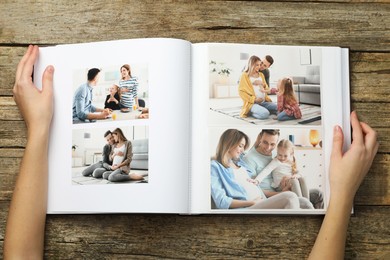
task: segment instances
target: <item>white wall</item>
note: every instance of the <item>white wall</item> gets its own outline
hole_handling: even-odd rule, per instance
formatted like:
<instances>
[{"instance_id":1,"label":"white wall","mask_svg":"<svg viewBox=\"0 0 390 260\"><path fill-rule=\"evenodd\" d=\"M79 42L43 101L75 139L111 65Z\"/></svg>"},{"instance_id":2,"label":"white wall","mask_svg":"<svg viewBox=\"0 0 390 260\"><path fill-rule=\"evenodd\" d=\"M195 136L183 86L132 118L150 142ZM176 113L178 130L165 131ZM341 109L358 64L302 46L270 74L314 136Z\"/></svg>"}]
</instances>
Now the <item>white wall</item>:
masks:
<instances>
[{"instance_id":1,"label":"white wall","mask_svg":"<svg viewBox=\"0 0 390 260\"><path fill-rule=\"evenodd\" d=\"M106 97L109 93L109 87L114 84L118 85L120 78L120 68L123 64L117 66L97 67L97 68L101 69L99 80L97 86L93 90L93 105L100 108L104 108L104 102ZM137 77L139 85L138 92L138 97L143 99L147 102L148 94L148 69L147 64L129 64L131 68L132 76ZM85 69L81 69L73 71L73 93L81 85L87 82L87 74L90 67Z\"/></svg>"},{"instance_id":2,"label":"white wall","mask_svg":"<svg viewBox=\"0 0 390 260\"><path fill-rule=\"evenodd\" d=\"M311 147L309 139L309 135L310 129L305 127L306 128L280 128L280 136L279 140L285 139L289 139L289 135L294 135L294 144L306 147ZM214 156L215 154L219 139L223 132L229 128L227 127L209 127L209 138L210 156ZM237 129L247 134L250 140L250 144L248 149L253 145L258 135L262 129L259 127L253 127L234 127ZM319 128L312 128L315 129ZM320 134L321 137L321 131Z\"/></svg>"},{"instance_id":3,"label":"white wall","mask_svg":"<svg viewBox=\"0 0 390 260\"><path fill-rule=\"evenodd\" d=\"M78 129L74 129L72 133L72 145L78 145L73 155L75 157L85 157L85 150L93 150L102 151L103 147L107 143L104 137L104 133L108 130L114 131L115 127L106 127L102 128ZM149 132L148 126L127 126L125 127L119 127L123 132L125 136L128 140L141 139L148 138ZM91 138L84 138L84 133L89 133Z\"/></svg>"},{"instance_id":4,"label":"white wall","mask_svg":"<svg viewBox=\"0 0 390 260\"><path fill-rule=\"evenodd\" d=\"M300 65L300 49L308 49L303 47L282 46L262 46L254 45L232 44L224 44L222 45L211 45L209 48L209 58L208 63L212 60L218 63L224 63L224 65L232 70L228 82L230 84L238 84L241 75L243 70L247 66L248 60L240 60L240 53L246 53L250 56L255 55L263 59L265 55L271 55L274 59L274 63L270 69L270 83L271 87L276 86L277 81L281 78L289 76L304 76L306 72L306 65ZM311 48L311 65L321 65L321 48ZM218 76L214 73L210 73L209 82L210 92L210 97L212 97L212 85L218 81Z\"/></svg>"}]
</instances>

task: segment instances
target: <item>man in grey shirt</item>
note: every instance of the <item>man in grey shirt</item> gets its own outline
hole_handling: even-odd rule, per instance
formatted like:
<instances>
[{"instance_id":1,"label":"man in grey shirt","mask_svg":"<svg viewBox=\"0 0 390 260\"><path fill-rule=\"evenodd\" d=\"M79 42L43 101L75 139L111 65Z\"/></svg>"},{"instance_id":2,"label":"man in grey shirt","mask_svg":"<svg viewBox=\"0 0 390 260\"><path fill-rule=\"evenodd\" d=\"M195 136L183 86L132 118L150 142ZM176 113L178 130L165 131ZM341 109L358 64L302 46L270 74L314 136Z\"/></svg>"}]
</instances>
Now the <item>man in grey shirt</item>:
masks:
<instances>
[{"instance_id":1,"label":"man in grey shirt","mask_svg":"<svg viewBox=\"0 0 390 260\"><path fill-rule=\"evenodd\" d=\"M245 155L243 159L249 168L250 167L257 175L271 162L272 158L272 152L276 147L280 134L279 130L273 129L268 129L266 130L262 130L258 136L254 145ZM321 209L324 207L323 196L322 192L317 189L310 189L309 193L310 201L303 197L299 197L300 203L300 207L303 209ZM272 174L269 174L260 184L260 186L266 196L269 197L279 193L271 186L272 180ZM290 188L287 184L283 190L286 191Z\"/></svg>"},{"instance_id":2,"label":"man in grey shirt","mask_svg":"<svg viewBox=\"0 0 390 260\"><path fill-rule=\"evenodd\" d=\"M112 148L114 144L114 139L110 130L109 129L106 133L105 131L104 138L106 139L107 143L103 148L102 157L102 161L100 161L87 167L82 173L83 176L91 176L96 177L96 174L93 174L96 169L103 168L107 169L112 163L109 156L111 152Z\"/></svg>"}]
</instances>

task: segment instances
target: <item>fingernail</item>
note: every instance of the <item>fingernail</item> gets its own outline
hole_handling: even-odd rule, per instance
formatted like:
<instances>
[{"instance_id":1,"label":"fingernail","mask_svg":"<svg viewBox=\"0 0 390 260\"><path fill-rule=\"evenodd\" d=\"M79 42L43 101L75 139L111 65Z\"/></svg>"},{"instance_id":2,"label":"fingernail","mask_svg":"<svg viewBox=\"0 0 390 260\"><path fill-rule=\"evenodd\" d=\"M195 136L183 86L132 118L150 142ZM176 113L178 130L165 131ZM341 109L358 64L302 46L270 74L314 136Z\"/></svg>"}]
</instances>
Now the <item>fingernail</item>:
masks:
<instances>
[{"instance_id":1,"label":"fingernail","mask_svg":"<svg viewBox=\"0 0 390 260\"><path fill-rule=\"evenodd\" d=\"M334 133L342 132L341 131L341 127L339 125L335 125L337 126L334 126Z\"/></svg>"},{"instance_id":2,"label":"fingernail","mask_svg":"<svg viewBox=\"0 0 390 260\"><path fill-rule=\"evenodd\" d=\"M51 65L50 64L47 68L47 70L49 73L53 73L54 71L54 67Z\"/></svg>"}]
</instances>

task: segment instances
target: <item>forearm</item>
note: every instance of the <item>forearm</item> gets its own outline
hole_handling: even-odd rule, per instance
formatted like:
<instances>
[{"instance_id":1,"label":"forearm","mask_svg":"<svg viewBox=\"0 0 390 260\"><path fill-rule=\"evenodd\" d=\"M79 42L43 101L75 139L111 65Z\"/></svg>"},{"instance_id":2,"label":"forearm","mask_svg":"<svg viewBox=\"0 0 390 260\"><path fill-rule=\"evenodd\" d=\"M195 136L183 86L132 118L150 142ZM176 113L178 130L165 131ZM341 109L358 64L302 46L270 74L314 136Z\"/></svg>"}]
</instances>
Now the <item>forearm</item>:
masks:
<instances>
[{"instance_id":1,"label":"forearm","mask_svg":"<svg viewBox=\"0 0 390 260\"><path fill-rule=\"evenodd\" d=\"M87 115L87 119L91 120L98 119L104 119L107 117L104 114L100 113L90 113L88 114ZM99 111L97 110L96 112L101 112L101 108Z\"/></svg>"},{"instance_id":2,"label":"forearm","mask_svg":"<svg viewBox=\"0 0 390 260\"><path fill-rule=\"evenodd\" d=\"M320 231L318 235L314 246L308 259L344 259L345 244L347 232L348 225L352 207L352 201L340 199L340 197L334 197L334 200L331 199L327 212L322 224Z\"/></svg>"},{"instance_id":3,"label":"forearm","mask_svg":"<svg viewBox=\"0 0 390 260\"><path fill-rule=\"evenodd\" d=\"M280 193L280 192L273 191L269 190L263 190L263 191L267 198L271 197Z\"/></svg>"},{"instance_id":4,"label":"forearm","mask_svg":"<svg viewBox=\"0 0 390 260\"><path fill-rule=\"evenodd\" d=\"M17 180L10 207L6 231L4 246L4 258L32 258L43 259L44 235L45 222L47 207L47 199L48 161L47 157L48 149L48 137L49 133L48 129L38 129L29 131L27 144Z\"/></svg>"},{"instance_id":5,"label":"forearm","mask_svg":"<svg viewBox=\"0 0 390 260\"><path fill-rule=\"evenodd\" d=\"M234 208L242 208L249 207L255 204L253 201L239 200L233 199L232 203L231 203L229 208L233 209Z\"/></svg>"}]
</instances>

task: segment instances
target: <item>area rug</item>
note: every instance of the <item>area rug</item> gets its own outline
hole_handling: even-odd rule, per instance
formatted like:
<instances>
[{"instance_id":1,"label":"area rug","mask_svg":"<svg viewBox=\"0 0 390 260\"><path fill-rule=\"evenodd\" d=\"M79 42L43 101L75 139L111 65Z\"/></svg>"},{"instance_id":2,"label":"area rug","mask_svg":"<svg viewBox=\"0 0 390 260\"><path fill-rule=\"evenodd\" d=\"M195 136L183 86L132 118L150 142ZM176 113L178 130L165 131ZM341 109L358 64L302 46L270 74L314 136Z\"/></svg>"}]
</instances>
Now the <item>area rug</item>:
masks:
<instances>
[{"instance_id":1,"label":"area rug","mask_svg":"<svg viewBox=\"0 0 390 260\"><path fill-rule=\"evenodd\" d=\"M277 124L288 125L321 125L321 107L312 105L301 104L300 107L302 113L302 117L301 119L285 121L277 121L275 115L272 115L267 119L262 120L249 116L246 118L241 118L240 116L241 106L218 109L210 108L212 110L229 116L238 119L246 121L249 123L259 125L273 125Z\"/></svg>"}]
</instances>

